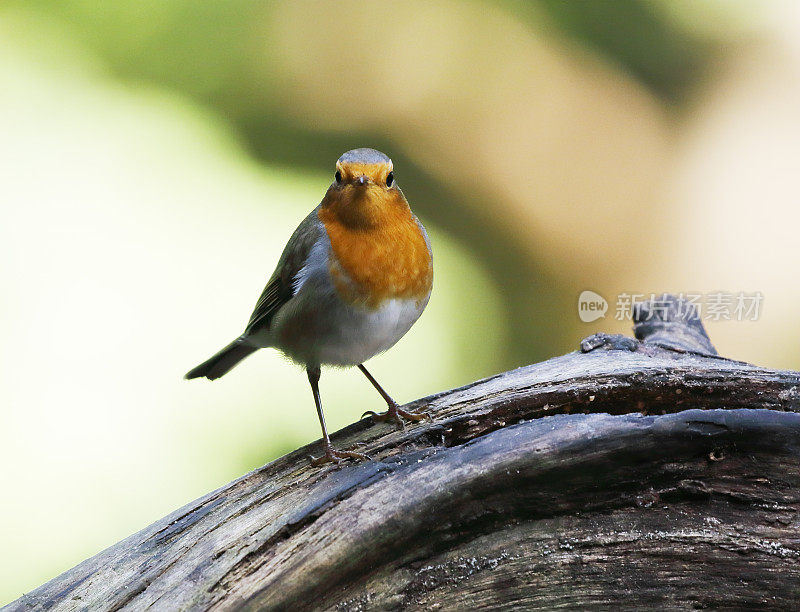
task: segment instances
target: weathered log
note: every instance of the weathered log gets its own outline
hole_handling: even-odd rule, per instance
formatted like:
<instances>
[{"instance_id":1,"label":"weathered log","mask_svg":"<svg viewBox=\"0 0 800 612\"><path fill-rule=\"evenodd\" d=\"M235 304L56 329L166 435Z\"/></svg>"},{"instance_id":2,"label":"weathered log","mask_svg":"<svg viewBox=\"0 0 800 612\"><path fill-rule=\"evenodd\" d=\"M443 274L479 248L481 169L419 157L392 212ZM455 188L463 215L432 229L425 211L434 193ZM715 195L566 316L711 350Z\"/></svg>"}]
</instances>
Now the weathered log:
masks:
<instances>
[{"instance_id":1,"label":"weathered log","mask_svg":"<svg viewBox=\"0 0 800 612\"><path fill-rule=\"evenodd\" d=\"M636 339L598 334L584 340L579 351L411 403L410 408L430 411L434 420L399 431L363 419L333 436L339 446L360 443L373 460L319 468L308 465L312 446L295 451L201 498L86 561L9 605L10 610L225 609L309 610L468 609L642 608L724 608L799 609L800 601L800 373L767 369L718 357L697 318L645 307L637 311Z\"/></svg>"}]
</instances>

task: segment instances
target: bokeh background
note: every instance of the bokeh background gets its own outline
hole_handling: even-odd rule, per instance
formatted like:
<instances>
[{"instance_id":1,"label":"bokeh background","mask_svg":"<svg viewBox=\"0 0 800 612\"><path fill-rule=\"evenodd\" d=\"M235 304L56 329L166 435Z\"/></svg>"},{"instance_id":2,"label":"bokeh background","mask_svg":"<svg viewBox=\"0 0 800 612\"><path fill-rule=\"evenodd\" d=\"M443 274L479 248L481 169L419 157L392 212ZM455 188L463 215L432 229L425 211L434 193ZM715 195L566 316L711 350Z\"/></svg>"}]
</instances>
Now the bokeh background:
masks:
<instances>
[{"instance_id":1,"label":"bokeh background","mask_svg":"<svg viewBox=\"0 0 800 612\"><path fill-rule=\"evenodd\" d=\"M153 0L4 0L0 5L0 504L0 605L202 494L320 435L305 375L274 352L261 351L219 382L182 381L183 373L239 334L288 236L330 184L335 158L350 148L372 145L393 157L398 181L432 236L436 259L435 292L425 316L396 348L371 362L375 375L400 400L406 401L574 349L582 337L596 331L627 332L630 324L613 317L618 293L758 291L764 295L759 321L712 321L706 325L721 354L769 366L800 369L800 286L797 282L800 172L800 2L786 1L409 1L400 3ZM332 431L381 403L357 370L325 372L322 391ZM577 297L590 288L612 303L606 317L588 325L578 318Z\"/></svg>"}]
</instances>

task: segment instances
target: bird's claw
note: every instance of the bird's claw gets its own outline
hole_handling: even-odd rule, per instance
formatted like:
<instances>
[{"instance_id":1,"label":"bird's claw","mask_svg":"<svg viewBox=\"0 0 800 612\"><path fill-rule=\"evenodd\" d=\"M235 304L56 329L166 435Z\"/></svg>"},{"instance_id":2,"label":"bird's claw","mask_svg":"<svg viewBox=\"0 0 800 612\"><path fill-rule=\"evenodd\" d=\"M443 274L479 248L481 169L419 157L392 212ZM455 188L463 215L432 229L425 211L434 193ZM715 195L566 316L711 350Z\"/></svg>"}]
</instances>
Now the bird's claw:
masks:
<instances>
[{"instance_id":1,"label":"bird's claw","mask_svg":"<svg viewBox=\"0 0 800 612\"><path fill-rule=\"evenodd\" d=\"M328 463L339 464L346 459L365 460L370 460L371 458L367 455L356 451L346 450L336 450L331 446L327 446L323 455L319 457L310 456L311 465L316 467Z\"/></svg>"},{"instance_id":2,"label":"bird's claw","mask_svg":"<svg viewBox=\"0 0 800 612\"><path fill-rule=\"evenodd\" d=\"M405 410L396 405L390 405L389 409L385 412L381 413L377 413L373 411L367 411L362 415L362 419L366 416L371 416L374 422L393 422L403 429L405 428L405 421L419 422L426 420L433 421L432 416L427 412L414 412Z\"/></svg>"}]
</instances>

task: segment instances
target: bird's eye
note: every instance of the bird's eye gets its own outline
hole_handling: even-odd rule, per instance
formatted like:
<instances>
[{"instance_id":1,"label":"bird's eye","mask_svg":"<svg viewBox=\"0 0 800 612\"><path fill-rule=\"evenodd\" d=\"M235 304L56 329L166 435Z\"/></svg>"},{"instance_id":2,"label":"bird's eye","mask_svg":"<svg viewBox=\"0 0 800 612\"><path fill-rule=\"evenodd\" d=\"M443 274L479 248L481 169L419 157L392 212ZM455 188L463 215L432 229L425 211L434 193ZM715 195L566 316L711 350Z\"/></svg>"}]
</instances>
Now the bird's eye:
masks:
<instances>
[{"instance_id":1,"label":"bird's eye","mask_svg":"<svg viewBox=\"0 0 800 612\"><path fill-rule=\"evenodd\" d=\"M340 171L338 170L337 170L334 175L336 183L341 183L342 179L342 175Z\"/></svg>"},{"instance_id":2,"label":"bird's eye","mask_svg":"<svg viewBox=\"0 0 800 612\"><path fill-rule=\"evenodd\" d=\"M386 183L387 187L391 187L394 183L394 179L393 172L389 172L386 178Z\"/></svg>"}]
</instances>

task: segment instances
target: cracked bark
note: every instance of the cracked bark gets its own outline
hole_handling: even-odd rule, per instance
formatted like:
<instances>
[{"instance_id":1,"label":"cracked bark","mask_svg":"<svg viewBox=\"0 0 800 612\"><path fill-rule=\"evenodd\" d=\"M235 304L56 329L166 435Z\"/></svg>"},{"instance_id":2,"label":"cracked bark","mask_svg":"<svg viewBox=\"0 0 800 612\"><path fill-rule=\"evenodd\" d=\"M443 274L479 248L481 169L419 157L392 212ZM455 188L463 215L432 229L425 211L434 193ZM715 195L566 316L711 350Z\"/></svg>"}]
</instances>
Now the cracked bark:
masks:
<instances>
[{"instance_id":1,"label":"cracked bark","mask_svg":"<svg viewBox=\"0 0 800 612\"><path fill-rule=\"evenodd\" d=\"M666 310L647 304L635 309L637 339L599 334L583 340L579 351L413 402L409 408L430 410L435 420L400 431L363 420L334 435L339 447L362 441L372 461L313 469L307 462L313 447L302 448L199 499L79 565L9 605L10 610L226 609L309 610L476 609L633 608L728 608L797 609L800 605L800 373L767 369L718 357L694 312L672 297Z\"/></svg>"}]
</instances>

